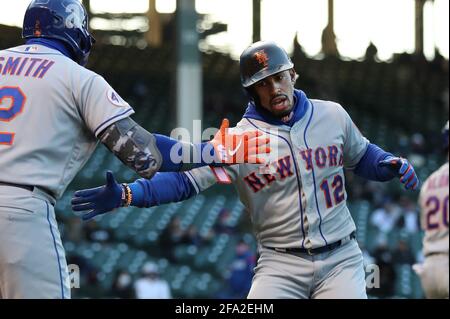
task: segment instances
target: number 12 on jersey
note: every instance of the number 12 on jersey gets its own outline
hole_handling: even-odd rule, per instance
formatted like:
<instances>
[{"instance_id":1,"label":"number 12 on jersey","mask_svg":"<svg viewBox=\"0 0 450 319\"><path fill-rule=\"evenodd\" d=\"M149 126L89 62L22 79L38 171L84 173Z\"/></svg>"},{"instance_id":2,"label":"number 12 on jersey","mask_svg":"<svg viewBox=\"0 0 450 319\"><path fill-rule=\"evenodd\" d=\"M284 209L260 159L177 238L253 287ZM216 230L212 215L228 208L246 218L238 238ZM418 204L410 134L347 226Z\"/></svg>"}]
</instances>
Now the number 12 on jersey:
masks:
<instances>
[{"instance_id":1,"label":"number 12 on jersey","mask_svg":"<svg viewBox=\"0 0 450 319\"><path fill-rule=\"evenodd\" d=\"M26 97L19 87L0 87L0 122L10 122L23 111L24 106L26 99ZM15 133L11 132L4 132L0 127L0 145L13 145Z\"/></svg>"},{"instance_id":2,"label":"number 12 on jersey","mask_svg":"<svg viewBox=\"0 0 450 319\"><path fill-rule=\"evenodd\" d=\"M332 195L334 200L334 205L338 205L340 203L345 199L344 188L344 184L342 176L338 174L334 176L332 180L331 185L332 190L330 190L330 186L328 180L324 179L320 185L320 187L324 194L326 206L327 208L331 208L333 205Z\"/></svg>"}]
</instances>

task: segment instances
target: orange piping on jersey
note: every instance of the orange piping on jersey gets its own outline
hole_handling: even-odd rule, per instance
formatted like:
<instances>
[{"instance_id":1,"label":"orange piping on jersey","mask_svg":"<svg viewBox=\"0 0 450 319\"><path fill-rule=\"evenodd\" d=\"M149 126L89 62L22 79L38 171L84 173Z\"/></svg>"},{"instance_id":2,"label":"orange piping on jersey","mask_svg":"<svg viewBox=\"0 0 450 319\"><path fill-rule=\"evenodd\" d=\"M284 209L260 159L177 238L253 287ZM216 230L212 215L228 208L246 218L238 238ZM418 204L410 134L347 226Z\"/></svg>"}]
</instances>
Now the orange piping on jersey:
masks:
<instances>
[{"instance_id":1,"label":"orange piping on jersey","mask_svg":"<svg viewBox=\"0 0 450 319\"><path fill-rule=\"evenodd\" d=\"M232 182L231 178L223 167L214 167L210 166L211 169L215 176L216 180L219 184L231 184Z\"/></svg>"}]
</instances>

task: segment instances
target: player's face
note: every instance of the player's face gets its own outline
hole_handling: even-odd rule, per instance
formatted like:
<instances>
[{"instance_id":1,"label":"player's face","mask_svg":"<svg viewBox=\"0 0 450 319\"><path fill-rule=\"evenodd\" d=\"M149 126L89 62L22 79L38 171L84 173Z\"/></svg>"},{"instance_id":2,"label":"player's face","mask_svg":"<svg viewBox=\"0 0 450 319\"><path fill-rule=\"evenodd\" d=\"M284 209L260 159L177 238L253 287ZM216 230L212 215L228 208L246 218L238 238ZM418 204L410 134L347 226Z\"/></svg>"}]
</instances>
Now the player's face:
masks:
<instances>
[{"instance_id":1,"label":"player's face","mask_svg":"<svg viewBox=\"0 0 450 319\"><path fill-rule=\"evenodd\" d=\"M254 85L254 89L259 99L261 106L272 113L276 117L281 118L287 115L289 115L293 108L294 104L294 84L295 74L293 70L288 70L273 75L258 82Z\"/></svg>"}]
</instances>

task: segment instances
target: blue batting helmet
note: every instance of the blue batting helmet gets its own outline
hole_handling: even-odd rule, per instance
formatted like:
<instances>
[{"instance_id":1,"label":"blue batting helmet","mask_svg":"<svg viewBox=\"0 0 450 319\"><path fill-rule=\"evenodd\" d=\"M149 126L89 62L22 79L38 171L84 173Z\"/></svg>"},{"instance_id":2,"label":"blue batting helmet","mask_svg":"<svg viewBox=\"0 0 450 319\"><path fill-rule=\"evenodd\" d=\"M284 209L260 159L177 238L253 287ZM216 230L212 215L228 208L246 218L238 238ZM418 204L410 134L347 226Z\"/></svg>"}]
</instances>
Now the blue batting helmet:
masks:
<instances>
[{"instance_id":1,"label":"blue batting helmet","mask_svg":"<svg viewBox=\"0 0 450 319\"><path fill-rule=\"evenodd\" d=\"M92 46L95 40L88 30L88 16L85 8L79 0L33 0L27 8L24 19L22 35L24 39L35 38L47 38L56 39L64 42L71 51L74 59L80 65L86 65Z\"/></svg>"},{"instance_id":2,"label":"blue batting helmet","mask_svg":"<svg viewBox=\"0 0 450 319\"><path fill-rule=\"evenodd\" d=\"M259 81L272 75L287 70L292 69L294 65L285 50L272 41L260 41L253 44L243 51L240 57L240 71L241 83L244 88L248 88Z\"/></svg>"}]
</instances>

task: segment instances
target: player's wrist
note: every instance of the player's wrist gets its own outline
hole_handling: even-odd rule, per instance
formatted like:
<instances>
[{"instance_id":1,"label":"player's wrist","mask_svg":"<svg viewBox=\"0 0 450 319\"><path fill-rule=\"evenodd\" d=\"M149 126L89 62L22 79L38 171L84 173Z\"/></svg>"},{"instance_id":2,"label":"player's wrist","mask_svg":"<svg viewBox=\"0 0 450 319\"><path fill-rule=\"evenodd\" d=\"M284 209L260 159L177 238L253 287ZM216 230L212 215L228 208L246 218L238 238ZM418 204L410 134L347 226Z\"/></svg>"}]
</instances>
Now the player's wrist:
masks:
<instances>
[{"instance_id":1,"label":"player's wrist","mask_svg":"<svg viewBox=\"0 0 450 319\"><path fill-rule=\"evenodd\" d=\"M122 184L121 185L122 189L121 200L121 207L129 207L131 204L133 197L132 191L131 190L128 184L124 183Z\"/></svg>"}]
</instances>

